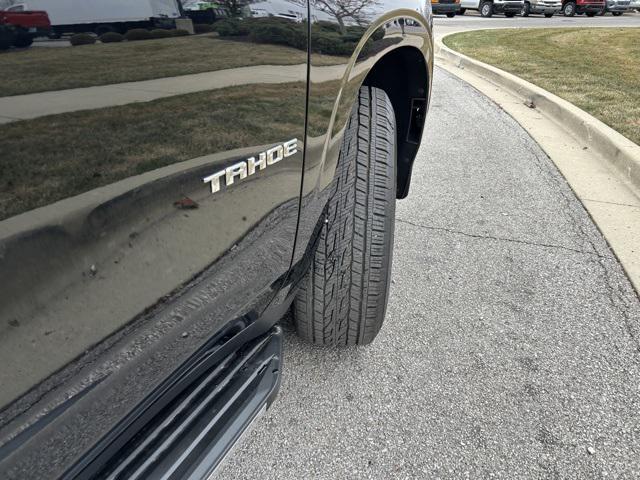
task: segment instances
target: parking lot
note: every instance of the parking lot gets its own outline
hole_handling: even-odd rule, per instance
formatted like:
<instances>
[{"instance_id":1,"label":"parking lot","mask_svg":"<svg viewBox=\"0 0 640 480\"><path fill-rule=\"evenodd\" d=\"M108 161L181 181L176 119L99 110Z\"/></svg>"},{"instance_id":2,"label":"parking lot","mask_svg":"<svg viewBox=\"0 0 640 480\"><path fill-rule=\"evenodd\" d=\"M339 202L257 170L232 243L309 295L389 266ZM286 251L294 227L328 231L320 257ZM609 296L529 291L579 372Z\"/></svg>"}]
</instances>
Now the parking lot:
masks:
<instances>
[{"instance_id":1,"label":"parking lot","mask_svg":"<svg viewBox=\"0 0 640 480\"><path fill-rule=\"evenodd\" d=\"M550 160L517 123L477 91L437 68L431 110L408 199L398 202L392 288L385 327L373 346L354 349L324 349L311 347L296 338L287 322L283 384L278 399L218 474L223 479L275 478L636 478L640 475L639 300L603 238Z\"/></svg>"},{"instance_id":2,"label":"parking lot","mask_svg":"<svg viewBox=\"0 0 640 480\"><path fill-rule=\"evenodd\" d=\"M473 30L483 28L507 28L511 27L524 28L546 28L569 27L593 27L597 26L608 27L640 27L640 13L625 13L624 15L615 17L609 14L603 16L589 17L583 16L565 17L561 15L556 15L551 18L546 18L541 15L531 15L525 18L520 16L512 18L506 18L500 14L490 18L482 18L475 12L469 11L462 15L458 15L453 18L447 18L441 14L434 17L434 33L437 38L455 31Z\"/></svg>"}]
</instances>

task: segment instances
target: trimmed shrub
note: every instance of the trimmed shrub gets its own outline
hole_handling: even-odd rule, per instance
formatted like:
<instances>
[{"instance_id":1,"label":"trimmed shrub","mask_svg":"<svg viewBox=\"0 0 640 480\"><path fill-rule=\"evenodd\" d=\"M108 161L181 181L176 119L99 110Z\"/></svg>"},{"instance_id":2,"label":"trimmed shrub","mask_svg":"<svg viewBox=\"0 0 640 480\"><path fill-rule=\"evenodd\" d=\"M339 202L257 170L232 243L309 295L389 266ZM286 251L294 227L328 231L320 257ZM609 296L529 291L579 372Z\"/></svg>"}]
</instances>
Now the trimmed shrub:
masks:
<instances>
[{"instance_id":1,"label":"trimmed shrub","mask_svg":"<svg viewBox=\"0 0 640 480\"><path fill-rule=\"evenodd\" d=\"M155 39L168 38L173 36L170 30L164 29L154 29L149 32L151 36L151 38Z\"/></svg>"},{"instance_id":2,"label":"trimmed shrub","mask_svg":"<svg viewBox=\"0 0 640 480\"><path fill-rule=\"evenodd\" d=\"M325 33L319 33L313 36L312 50L323 54L340 56L343 55L350 55L355 48L356 42L343 41L343 36L337 34Z\"/></svg>"},{"instance_id":3,"label":"trimmed shrub","mask_svg":"<svg viewBox=\"0 0 640 480\"><path fill-rule=\"evenodd\" d=\"M209 24L194 24L194 30L196 34L210 33L214 31L214 29L213 25Z\"/></svg>"},{"instance_id":4,"label":"trimmed shrub","mask_svg":"<svg viewBox=\"0 0 640 480\"><path fill-rule=\"evenodd\" d=\"M75 46L95 44L96 42L96 37L90 34L86 33L81 33L75 34L70 38L71 45Z\"/></svg>"},{"instance_id":5,"label":"trimmed shrub","mask_svg":"<svg viewBox=\"0 0 640 480\"><path fill-rule=\"evenodd\" d=\"M131 41L148 40L152 38L151 34L148 30L139 28L137 29L132 29L126 32L125 36L126 40Z\"/></svg>"},{"instance_id":6,"label":"trimmed shrub","mask_svg":"<svg viewBox=\"0 0 640 480\"><path fill-rule=\"evenodd\" d=\"M345 34L340 37L343 42L351 42L355 43L359 42L362 37L362 35L357 33L347 31Z\"/></svg>"},{"instance_id":7,"label":"trimmed shrub","mask_svg":"<svg viewBox=\"0 0 640 480\"><path fill-rule=\"evenodd\" d=\"M340 27L337 23L325 21L319 21L312 24L312 28L323 31L336 33L340 33Z\"/></svg>"},{"instance_id":8,"label":"trimmed shrub","mask_svg":"<svg viewBox=\"0 0 640 480\"><path fill-rule=\"evenodd\" d=\"M269 24L257 24L252 27L249 36L252 41L259 43L267 43L285 45L291 45L294 43L295 31L287 26L273 23Z\"/></svg>"},{"instance_id":9,"label":"trimmed shrub","mask_svg":"<svg viewBox=\"0 0 640 480\"><path fill-rule=\"evenodd\" d=\"M249 29L248 22L243 22L237 19L223 19L213 24L214 30L219 33L220 36L242 36L250 34Z\"/></svg>"},{"instance_id":10,"label":"trimmed shrub","mask_svg":"<svg viewBox=\"0 0 640 480\"><path fill-rule=\"evenodd\" d=\"M345 34L348 35L356 36L361 37L365 34L366 30L364 27L356 26L349 26L345 28Z\"/></svg>"},{"instance_id":11,"label":"trimmed shrub","mask_svg":"<svg viewBox=\"0 0 640 480\"><path fill-rule=\"evenodd\" d=\"M107 32L100 36L99 38L102 43L114 43L121 42L123 41L125 37L121 34L116 32Z\"/></svg>"},{"instance_id":12,"label":"trimmed shrub","mask_svg":"<svg viewBox=\"0 0 640 480\"><path fill-rule=\"evenodd\" d=\"M171 36L174 37L187 36L191 34L186 30L182 29L173 29L175 30L170 30Z\"/></svg>"}]
</instances>

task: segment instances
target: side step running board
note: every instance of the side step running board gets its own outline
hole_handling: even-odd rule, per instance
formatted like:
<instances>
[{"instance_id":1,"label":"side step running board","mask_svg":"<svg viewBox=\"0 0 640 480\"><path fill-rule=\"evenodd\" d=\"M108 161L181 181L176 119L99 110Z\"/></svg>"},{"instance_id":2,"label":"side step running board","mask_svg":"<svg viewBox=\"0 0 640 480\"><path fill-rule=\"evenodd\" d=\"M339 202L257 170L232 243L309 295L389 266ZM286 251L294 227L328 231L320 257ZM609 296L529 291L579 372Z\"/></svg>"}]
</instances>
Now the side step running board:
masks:
<instances>
[{"instance_id":1,"label":"side step running board","mask_svg":"<svg viewBox=\"0 0 640 480\"><path fill-rule=\"evenodd\" d=\"M157 479L170 480L184 479L199 480L209 478L242 434L273 400L279 386L281 374L282 330L277 325L269 333L223 359L220 363L201 375L160 411L134 436L120 447L93 477L98 479L119 480Z\"/></svg>"}]
</instances>

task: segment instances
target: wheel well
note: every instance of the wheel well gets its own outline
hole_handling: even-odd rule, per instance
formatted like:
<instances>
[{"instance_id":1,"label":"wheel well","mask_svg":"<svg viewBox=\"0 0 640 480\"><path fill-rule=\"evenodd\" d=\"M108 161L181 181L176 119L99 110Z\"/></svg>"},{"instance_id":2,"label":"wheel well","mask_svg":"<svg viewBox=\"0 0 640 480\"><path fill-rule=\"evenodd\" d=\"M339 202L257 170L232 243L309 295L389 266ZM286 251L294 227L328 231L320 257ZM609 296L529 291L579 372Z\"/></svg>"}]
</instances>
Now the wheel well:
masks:
<instances>
[{"instance_id":1,"label":"wheel well","mask_svg":"<svg viewBox=\"0 0 640 480\"><path fill-rule=\"evenodd\" d=\"M363 83L365 85L379 88L385 91L389 97L393 106L396 118L397 146L397 187L396 194L397 198L403 198L407 196L410 183L412 167L421 140L429 94L428 90L429 84L427 69L424 56L421 51L413 47L400 47L387 54L379 60L368 74Z\"/></svg>"}]
</instances>

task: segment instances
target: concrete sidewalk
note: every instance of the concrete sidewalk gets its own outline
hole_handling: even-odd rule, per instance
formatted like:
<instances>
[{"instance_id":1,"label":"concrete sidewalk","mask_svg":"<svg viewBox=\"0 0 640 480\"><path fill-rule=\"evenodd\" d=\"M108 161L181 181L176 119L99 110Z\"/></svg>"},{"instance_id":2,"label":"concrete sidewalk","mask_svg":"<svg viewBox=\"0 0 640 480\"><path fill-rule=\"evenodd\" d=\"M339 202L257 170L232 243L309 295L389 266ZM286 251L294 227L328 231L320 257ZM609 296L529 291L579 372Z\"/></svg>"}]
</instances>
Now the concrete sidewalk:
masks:
<instances>
[{"instance_id":1,"label":"concrete sidewalk","mask_svg":"<svg viewBox=\"0 0 640 480\"><path fill-rule=\"evenodd\" d=\"M146 102L167 97L242 85L259 84L274 84L306 81L306 64L292 65L252 66L173 77L169 77L136 82L132 82L21 95L0 98L0 124L20 120L31 119L47 115L117 106L140 102ZM346 69L344 64L316 67L314 74L319 81L339 79Z\"/></svg>"}]
</instances>

